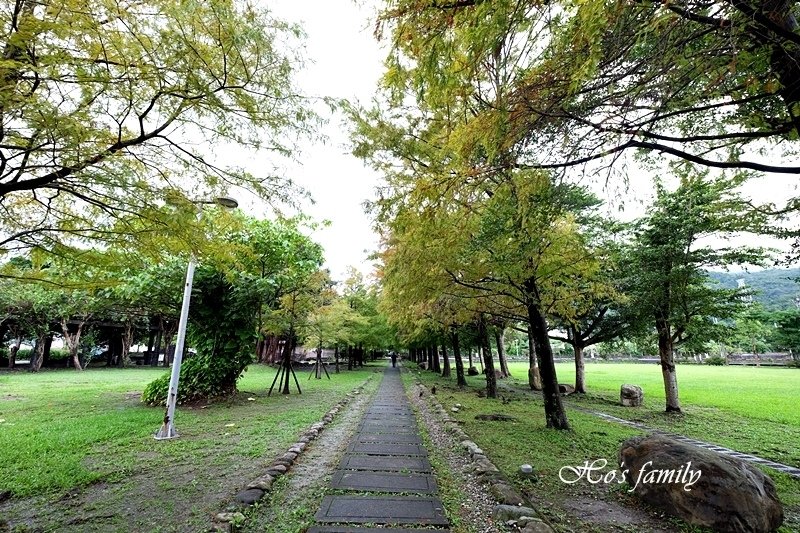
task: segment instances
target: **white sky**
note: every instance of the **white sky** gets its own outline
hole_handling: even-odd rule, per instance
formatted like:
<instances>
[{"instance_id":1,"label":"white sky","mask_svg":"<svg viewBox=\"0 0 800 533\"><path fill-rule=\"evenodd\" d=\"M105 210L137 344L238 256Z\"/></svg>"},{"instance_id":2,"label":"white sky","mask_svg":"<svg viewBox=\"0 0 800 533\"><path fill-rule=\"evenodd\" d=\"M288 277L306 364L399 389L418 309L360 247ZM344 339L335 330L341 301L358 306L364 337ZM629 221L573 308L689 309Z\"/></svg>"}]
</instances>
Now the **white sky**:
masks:
<instances>
[{"instance_id":1,"label":"white sky","mask_svg":"<svg viewBox=\"0 0 800 533\"><path fill-rule=\"evenodd\" d=\"M372 196L379 177L350 153L346 126L341 116L333 116L323 130L328 138L327 144L317 144L303 147L302 164L288 166L288 177L309 191L314 201L303 206L303 211L317 220L329 220L331 225L314 233L313 238L324 246L326 261L334 279L343 279L347 267L353 265L368 274L372 269L366 257L377 248L377 240L362 204ZM306 67L297 73L296 82L303 94L310 96L329 96L367 103L372 98L382 71L382 63L385 55L372 35L372 13L367 7L360 7L352 0L270 0L268 5L274 14L287 21L300 23L307 34L305 55L308 60Z\"/></svg>"},{"instance_id":2,"label":"white sky","mask_svg":"<svg viewBox=\"0 0 800 533\"><path fill-rule=\"evenodd\" d=\"M347 267L353 265L368 274L372 269L366 256L377 248L377 240L368 217L364 212L363 202L372 197L380 178L349 153L347 127L340 117L332 117L324 130L329 140L326 144L304 146L300 164L289 164L286 175L309 191L315 203L302 205L302 210L317 220L329 220L332 225L315 233L312 237L324 246L327 265L331 270L334 279L343 279ZM306 67L297 74L296 82L303 94L311 96L329 96L369 103L382 72L382 62L386 53L372 36L374 9L352 0L270 0L267 4L274 14L285 20L300 23L307 34L305 56L308 60ZM651 178L632 165L629 185L613 182L607 186L596 183L591 188L610 201L609 210L618 212L620 218L629 219L640 216L652 198L653 190ZM757 202L779 201L798 194L796 176L773 176L748 183L746 191Z\"/></svg>"}]
</instances>

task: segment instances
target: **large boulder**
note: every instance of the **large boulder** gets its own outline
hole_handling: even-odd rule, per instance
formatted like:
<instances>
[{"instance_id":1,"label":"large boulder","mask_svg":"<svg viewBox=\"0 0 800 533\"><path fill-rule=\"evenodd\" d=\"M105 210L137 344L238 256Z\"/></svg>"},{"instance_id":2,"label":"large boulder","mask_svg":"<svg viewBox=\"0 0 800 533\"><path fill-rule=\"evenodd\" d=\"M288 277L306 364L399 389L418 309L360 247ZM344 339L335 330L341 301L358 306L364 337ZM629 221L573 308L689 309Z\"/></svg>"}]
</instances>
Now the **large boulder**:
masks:
<instances>
[{"instance_id":1,"label":"large boulder","mask_svg":"<svg viewBox=\"0 0 800 533\"><path fill-rule=\"evenodd\" d=\"M643 402L643 392L640 386L626 384L622 384L620 391L620 403L622 406L635 407L641 406Z\"/></svg>"},{"instance_id":2,"label":"large boulder","mask_svg":"<svg viewBox=\"0 0 800 533\"><path fill-rule=\"evenodd\" d=\"M744 461L709 450L676 441L662 435L632 438L622 444L619 454L619 462L626 480L636 494L647 503L694 525L710 528L720 532L741 533L762 533L776 530L783 522L783 511L772 480L759 470Z\"/></svg>"},{"instance_id":3,"label":"large boulder","mask_svg":"<svg viewBox=\"0 0 800 533\"><path fill-rule=\"evenodd\" d=\"M471 366L468 368L468 372L467 372L469 376L476 376L480 374L480 373L476 367L475 366Z\"/></svg>"}]
</instances>

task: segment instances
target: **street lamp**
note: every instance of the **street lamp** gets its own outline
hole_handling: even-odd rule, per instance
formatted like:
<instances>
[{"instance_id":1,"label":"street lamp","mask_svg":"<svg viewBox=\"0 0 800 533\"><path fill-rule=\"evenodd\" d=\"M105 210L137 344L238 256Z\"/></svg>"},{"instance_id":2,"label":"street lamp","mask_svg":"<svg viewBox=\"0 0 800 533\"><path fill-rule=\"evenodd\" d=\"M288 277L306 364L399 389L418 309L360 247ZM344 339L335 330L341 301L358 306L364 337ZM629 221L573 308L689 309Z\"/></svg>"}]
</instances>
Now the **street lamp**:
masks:
<instances>
[{"instance_id":1,"label":"street lamp","mask_svg":"<svg viewBox=\"0 0 800 533\"><path fill-rule=\"evenodd\" d=\"M178 328L176 345L167 399L167 407L163 423L153 437L157 440L165 440L179 437L174 426L174 417L177 398L181 364L183 355L193 279L196 265L196 258L192 253L188 263L183 295L182 305ZM236 200L230 197L220 197L212 200L198 201L192 203L197 204L216 204L229 209L237 208L238 204Z\"/></svg>"}]
</instances>

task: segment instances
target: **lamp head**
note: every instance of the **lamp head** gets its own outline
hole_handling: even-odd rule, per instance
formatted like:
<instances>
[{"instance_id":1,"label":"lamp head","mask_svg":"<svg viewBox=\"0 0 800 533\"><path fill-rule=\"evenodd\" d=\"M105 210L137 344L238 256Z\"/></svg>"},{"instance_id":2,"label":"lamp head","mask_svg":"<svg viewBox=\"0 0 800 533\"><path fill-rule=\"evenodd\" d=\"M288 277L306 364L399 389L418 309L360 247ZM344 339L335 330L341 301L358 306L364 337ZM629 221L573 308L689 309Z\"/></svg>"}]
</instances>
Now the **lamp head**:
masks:
<instances>
[{"instance_id":1,"label":"lamp head","mask_svg":"<svg viewBox=\"0 0 800 533\"><path fill-rule=\"evenodd\" d=\"M228 209L232 209L237 208L239 204L237 200L231 197L218 197L214 199L214 203L219 205Z\"/></svg>"}]
</instances>

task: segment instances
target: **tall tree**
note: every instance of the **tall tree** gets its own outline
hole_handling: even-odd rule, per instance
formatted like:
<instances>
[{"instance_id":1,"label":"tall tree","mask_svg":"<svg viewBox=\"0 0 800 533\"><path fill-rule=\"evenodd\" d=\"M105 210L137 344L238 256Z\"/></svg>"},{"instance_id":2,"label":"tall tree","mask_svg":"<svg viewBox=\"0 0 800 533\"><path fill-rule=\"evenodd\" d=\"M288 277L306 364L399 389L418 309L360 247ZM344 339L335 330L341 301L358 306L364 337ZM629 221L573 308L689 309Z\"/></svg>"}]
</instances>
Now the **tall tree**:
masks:
<instances>
[{"instance_id":1,"label":"tall tree","mask_svg":"<svg viewBox=\"0 0 800 533\"><path fill-rule=\"evenodd\" d=\"M3 211L0 244L5 250L20 246L53 248L59 239L104 238L117 218L134 214L146 218L162 216L151 207L162 204L165 196L196 195L240 185L267 199L287 197L287 182L266 171L255 175L215 158L213 145L232 145L284 155L292 153L291 139L310 128L314 116L293 87L292 74L300 59L290 51L300 29L275 19L269 12L252 4L233 0L213 0L189 5L181 0L125 0L118 2L58 0L15 0L0 7L0 47L3 55L0 70L0 196Z\"/></svg>"},{"instance_id":2,"label":"tall tree","mask_svg":"<svg viewBox=\"0 0 800 533\"><path fill-rule=\"evenodd\" d=\"M675 345L685 341L698 329L697 321L728 318L743 305L741 290L725 289L711 285L704 269L740 264L757 264L764 259L764 249L749 247L716 247L708 243L707 237L723 238L739 232L758 232L764 229L765 218L751 212L736 190L744 178L710 178L703 173L697 174L689 167L681 170L679 187L674 192L661 187L655 202L644 219L639 223L626 269L631 275L626 281L633 306L655 326L666 397L666 412L681 411L674 354Z\"/></svg>"},{"instance_id":3,"label":"tall tree","mask_svg":"<svg viewBox=\"0 0 800 533\"><path fill-rule=\"evenodd\" d=\"M407 103L398 95L406 88L422 109L442 109L461 99L472 97L474 114L461 129L460 141L486 145L491 156L477 170L528 167L544 168L565 167L599 159L614 163L622 151L641 150L670 155L705 166L800 173L800 167L790 162L796 152L800 114L800 36L795 1L760 2L751 0L701 2L689 0L668 3L592 0L576 5L567 2L501 1L421 2L417 0L393 0L379 14L378 35L389 35L392 49L387 62L387 82L399 107ZM784 162L768 156L756 161L747 145L767 141L775 152L789 155ZM508 158L490 146L513 147L515 158Z\"/></svg>"}]
</instances>

